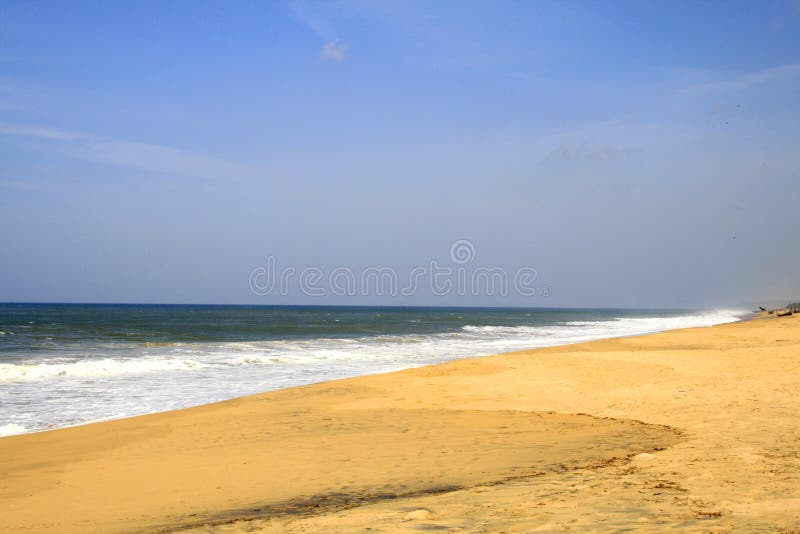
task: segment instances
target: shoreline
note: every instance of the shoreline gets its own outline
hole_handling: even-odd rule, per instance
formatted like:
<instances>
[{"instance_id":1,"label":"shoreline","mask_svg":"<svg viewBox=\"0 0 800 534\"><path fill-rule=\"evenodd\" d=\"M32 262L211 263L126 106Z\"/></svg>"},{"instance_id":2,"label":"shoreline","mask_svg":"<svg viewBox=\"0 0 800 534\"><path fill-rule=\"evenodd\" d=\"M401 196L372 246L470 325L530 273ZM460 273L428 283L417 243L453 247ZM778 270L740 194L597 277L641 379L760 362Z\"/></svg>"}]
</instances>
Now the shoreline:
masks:
<instances>
[{"instance_id":1,"label":"shoreline","mask_svg":"<svg viewBox=\"0 0 800 534\"><path fill-rule=\"evenodd\" d=\"M800 346L800 325L796 318L752 317L735 322L455 360L429 366L298 386L195 407L0 438L0 455L8 459L0 470L0 528L51 531L115 531L208 529L321 530L353 530L367 524L389 529L418 526L516 531L554 530L598 523L652 528L659 525L695 530L792 525L800 518L800 501L779 497L796 488L792 481L800 472L792 439L800 437L792 416L800 370L792 357Z\"/></svg>"},{"instance_id":2,"label":"shoreline","mask_svg":"<svg viewBox=\"0 0 800 534\"><path fill-rule=\"evenodd\" d=\"M558 342L551 345L524 347L492 353L480 353L473 355L459 355L452 358L437 362L420 364L388 370L377 370L364 373L334 378L326 378L313 382L290 385L227 397L212 401L167 408L151 411L119 416L103 417L64 426L57 426L51 425L47 428L33 429L11 434L0 434L0 440L8 437L33 434L133 418L143 416L178 411L276 391L340 380L391 373L450 362L508 354L515 352L537 350L555 347L563 347L613 339L646 336L668 331L689 328L705 328L725 324L729 324L753 319L759 317L759 312L747 312L717 308L709 310L690 310L694 313L715 313L726 312L737 319L709 325L683 326L676 328L667 327L662 329L648 332L636 332L628 334L616 334L574 341ZM139 306L124 304L109 304L115 306ZM487 309L507 309L505 308L483 308ZM63 304L68 307L74 304ZM470 309L468 308L451 308L455 309ZM12 422L10 426L16 424Z\"/></svg>"}]
</instances>

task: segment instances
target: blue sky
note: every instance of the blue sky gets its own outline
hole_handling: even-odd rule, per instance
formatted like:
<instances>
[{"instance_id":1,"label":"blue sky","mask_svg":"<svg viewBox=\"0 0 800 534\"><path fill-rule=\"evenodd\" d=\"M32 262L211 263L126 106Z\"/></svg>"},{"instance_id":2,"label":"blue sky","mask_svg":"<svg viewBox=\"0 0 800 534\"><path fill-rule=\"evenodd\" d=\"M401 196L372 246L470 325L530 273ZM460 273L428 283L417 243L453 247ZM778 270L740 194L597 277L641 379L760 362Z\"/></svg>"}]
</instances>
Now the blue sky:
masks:
<instances>
[{"instance_id":1,"label":"blue sky","mask_svg":"<svg viewBox=\"0 0 800 534\"><path fill-rule=\"evenodd\" d=\"M723 306L800 297L800 245L796 224L800 183L800 2L361 2L4 2L0 11L0 301L33 301L591 306ZM477 252L469 267L536 268L541 291L536 296L456 295L440 297L423 290L407 296L308 297L302 291L257 296L247 287L250 273L272 255L280 266L361 269L388 265L403 276L416 266L447 261L451 242L468 239Z\"/></svg>"}]
</instances>

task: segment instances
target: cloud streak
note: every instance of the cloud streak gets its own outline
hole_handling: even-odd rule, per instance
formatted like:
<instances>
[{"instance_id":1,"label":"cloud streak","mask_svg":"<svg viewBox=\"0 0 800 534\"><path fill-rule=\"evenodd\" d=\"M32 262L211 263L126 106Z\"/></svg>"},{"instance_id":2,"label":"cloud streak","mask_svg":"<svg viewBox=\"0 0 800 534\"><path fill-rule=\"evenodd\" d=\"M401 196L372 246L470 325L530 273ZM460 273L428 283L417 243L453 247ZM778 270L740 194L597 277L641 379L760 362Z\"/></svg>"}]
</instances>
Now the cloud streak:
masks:
<instances>
[{"instance_id":1,"label":"cloud streak","mask_svg":"<svg viewBox=\"0 0 800 534\"><path fill-rule=\"evenodd\" d=\"M635 147L622 147L606 144L597 147L584 146L562 145L548 153L543 159L541 163L594 163L609 162L635 156L642 153L642 149Z\"/></svg>"},{"instance_id":2,"label":"cloud streak","mask_svg":"<svg viewBox=\"0 0 800 534\"><path fill-rule=\"evenodd\" d=\"M336 35L331 23L331 19L336 17L336 13L344 7L340 4L327 4L315 5L304 2L294 1L289 4L290 11L293 19L300 24L310 29L325 41L320 52L320 58L325 61L342 62L346 57L347 47Z\"/></svg>"},{"instance_id":3,"label":"cloud streak","mask_svg":"<svg viewBox=\"0 0 800 534\"><path fill-rule=\"evenodd\" d=\"M49 143L49 149L63 155L98 163L110 164L153 172L214 180L232 181L262 177L267 173L254 167L211 157L195 152L160 145L99 138L88 134L32 125L27 125L0 123L0 136L33 138Z\"/></svg>"},{"instance_id":4,"label":"cloud streak","mask_svg":"<svg viewBox=\"0 0 800 534\"><path fill-rule=\"evenodd\" d=\"M695 85L684 90L685 93L696 94L700 94L724 92L734 92L748 89L757 85L764 84L795 76L800 75L800 64L795 63L793 64L786 64L758 71L743 74L731 79Z\"/></svg>"},{"instance_id":5,"label":"cloud streak","mask_svg":"<svg viewBox=\"0 0 800 534\"><path fill-rule=\"evenodd\" d=\"M67 131L28 125L18 125L14 124L0 123L0 135L19 137L31 137L50 140L76 140L85 137L84 135L76 132Z\"/></svg>"}]
</instances>

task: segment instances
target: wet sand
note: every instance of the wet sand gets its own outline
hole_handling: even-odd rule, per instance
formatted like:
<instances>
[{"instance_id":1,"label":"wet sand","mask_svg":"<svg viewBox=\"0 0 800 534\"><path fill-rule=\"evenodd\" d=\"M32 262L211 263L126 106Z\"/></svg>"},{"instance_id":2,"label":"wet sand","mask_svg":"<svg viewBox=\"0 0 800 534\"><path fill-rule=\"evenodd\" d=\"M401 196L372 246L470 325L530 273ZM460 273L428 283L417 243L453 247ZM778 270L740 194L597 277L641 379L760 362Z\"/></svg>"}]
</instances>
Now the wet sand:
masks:
<instances>
[{"instance_id":1,"label":"wet sand","mask_svg":"<svg viewBox=\"0 0 800 534\"><path fill-rule=\"evenodd\" d=\"M359 531L386 532L432 530L478 532L669 530L681 531L798 530L800 520L800 319L767 317L746 322L471 359L382 375L368 376L267 393L195 408L41 433L0 439L0 531L107 532L193 531L198 532L340 532Z\"/></svg>"}]
</instances>

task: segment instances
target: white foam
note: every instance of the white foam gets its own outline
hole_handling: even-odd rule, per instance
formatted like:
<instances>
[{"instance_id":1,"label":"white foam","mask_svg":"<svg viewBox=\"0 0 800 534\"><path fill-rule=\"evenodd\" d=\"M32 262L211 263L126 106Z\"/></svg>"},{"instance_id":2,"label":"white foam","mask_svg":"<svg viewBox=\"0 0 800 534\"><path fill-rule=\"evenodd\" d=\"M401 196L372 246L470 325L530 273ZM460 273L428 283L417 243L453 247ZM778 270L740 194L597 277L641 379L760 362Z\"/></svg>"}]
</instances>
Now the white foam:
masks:
<instances>
[{"instance_id":1,"label":"white foam","mask_svg":"<svg viewBox=\"0 0 800 534\"><path fill-rule=\"evenodd\" d=\"M334 338L198 344L166 344L140 345L130 350L131 354L124 358L81 358L42 362L0 364L0 382L33 381L76 378L107 378L177 372L233 366L333 365L338 362L365 363L371 367L380 363L407 363L411 365L448 358L483 355L529 347L533 348L605 338L646 334L670 329L705 326L738 320L745 312L733 309L676 316L650 317L627 317L595 321L570 321L548 326L501 326L467 325L458 332L427 335L387 335L348 339Z\"/></svg>"},{"instance_id":2,"label":"white foam","mask_svg":"<svg viewBox=\"0 0 800 534\"><path fill-rule=\"evenodd\" d=\"M0 364L0 421L15 421L0 428L0 432L21 433L191 406L258 392L328 380L421 366L460 358L614 337L646 334L668 329L705 326L738 320L747 313L737 310L719 310L711 312L657 317L624 317L594 321L569 321L543 326L502 326L468 325L459 331L434 334L387 335L342 339L292 339L225 343L105 344L94 349L99 355L93 357L83 348L68 349L59 359L37 359Z\"/></svg>"},{"instance_id":3,"label":"white foam","mask_svg":"<svg viewBox=\"0 0 800 534\"><path fill-rule=\"evenodd\" d=\"M159 359L117 359L106 358L95 360L85 360L61 363L4 364L0 364L0 381L32 381L57 378L82 377L110 377L126 375L138 375L166 371L185 371L207 367L208 364L192 360L163 358Z\"/></svg>"},{"instance_id":4,"label":"white foam","mask_svg":"<svg viewBox=\"0 0 800 534\"><path fill-rule=\"evenodd\" d=\"M28 430L27 428L21 425L12 423L0 426L0 437L10 436L27 432Z\"/></svg>"}]
</instances>

